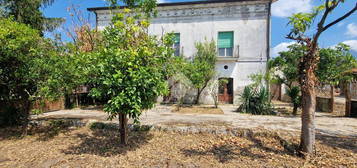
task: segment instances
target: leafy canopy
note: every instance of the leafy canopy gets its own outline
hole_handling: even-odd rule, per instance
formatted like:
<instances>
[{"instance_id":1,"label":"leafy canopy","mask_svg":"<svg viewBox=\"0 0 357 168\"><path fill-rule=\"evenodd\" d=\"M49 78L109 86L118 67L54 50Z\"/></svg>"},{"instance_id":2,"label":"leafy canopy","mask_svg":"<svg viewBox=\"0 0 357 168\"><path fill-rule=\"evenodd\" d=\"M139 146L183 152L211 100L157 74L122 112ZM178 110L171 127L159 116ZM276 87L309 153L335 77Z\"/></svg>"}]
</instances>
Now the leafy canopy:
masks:
<instances>
[{"instance_id":1,"label":"leafy canopy","mask_svg":"<svg viewBox=\"0 0 357 168\"><path fill-rule=\"evenodd\" d=\"M40 31L41 34L44 31L52 31L65 21L61 18L48 18L44 16L41 10L42 7L46 7L51 5L54 1L55 0L0 0L0 4L2 8L2 12L1 12L4 17L12 17L18 22L23 23L30 26L32 28Z\"/></svg>"},{"instance_id":2,"label":"leafy canopy","mask_svg":"<svg viewBox=\"0 0 357 168\"><path fill-rule=\"evenodd\" d=\"M345 72L350 70L355 67L357 67L357 61L352 55L349 51L350 50L349 46L346 45L342 43L335 46L337 47L331 48L321 49L320 52L320 62L316 71L316 74L318 78L320 83L323 84L337 85L342 81L348 81L352 79L352 77L345 73Z\"/></svg>"},{"instance_id":3,"label":"leafy canopy","mask_svg":"<svg viewBox=\"0 0 357 168\"><path fill-rule=\"evenodd\" d=\"M187 66L185 74L195 88L200 89L205 88L210 80L214 77L215 73L215 66L217 58L216 45L214 41L210 41L212 42L196 43L196 48L197 52L194 56L193 61L189 62Z\"/></svg>"},{"instance_id":4,"label":"leafy canopy","mask_svg":"<svg viewBox=\"0 0 357 168\"><path fill-rule=\"evenodd\" d=\"M148 18L142 17L140 13L134 12L126 7L122 12L115 14L111 25L104 30L103 41L103 47L89 55L91 61L89 69L90 82L94 84L91 94L95 97L101 98L105 97L108 101L105 105L104 110L110 115L109 120L120 114L124 114L137 121L143 110L152 108L154 105L158 96L167 92L167 84L162 73L163 65L167 58L167 47L172 45L169 38L164 37L161 42L154 36L148 35L147 31L149 24Z\"/></svg>"}]
</instances>

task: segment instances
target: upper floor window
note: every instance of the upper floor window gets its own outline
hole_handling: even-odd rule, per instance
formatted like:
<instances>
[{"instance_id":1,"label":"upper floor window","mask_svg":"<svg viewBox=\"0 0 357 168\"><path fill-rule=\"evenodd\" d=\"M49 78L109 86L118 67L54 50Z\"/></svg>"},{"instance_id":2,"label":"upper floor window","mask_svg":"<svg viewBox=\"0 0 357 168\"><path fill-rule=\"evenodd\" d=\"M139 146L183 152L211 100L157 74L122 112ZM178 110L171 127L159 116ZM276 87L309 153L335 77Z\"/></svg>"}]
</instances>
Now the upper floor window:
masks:
<instances>
[{"instance_id":1,"label":"upper floor window","mask_svg":"<svg viewBox=\"0 0 357 168\"><path fill-rule=\"evenodd\" d=\"M232 32L219 32L218 35L218 50L219 56L233 56L233 37L234 33Z\"/></svg>"},{"instance_id":2,"label":"upper floor window","mask_svg":"<svg viewBox=\"0 0 357 168\"><path fill-rule=\"evenodd\" d=\"M174 36L174 42L173 46L174 50L174 55L176 56L180 56L180 33L175 33Z\"/></svg>"}]
</instances>

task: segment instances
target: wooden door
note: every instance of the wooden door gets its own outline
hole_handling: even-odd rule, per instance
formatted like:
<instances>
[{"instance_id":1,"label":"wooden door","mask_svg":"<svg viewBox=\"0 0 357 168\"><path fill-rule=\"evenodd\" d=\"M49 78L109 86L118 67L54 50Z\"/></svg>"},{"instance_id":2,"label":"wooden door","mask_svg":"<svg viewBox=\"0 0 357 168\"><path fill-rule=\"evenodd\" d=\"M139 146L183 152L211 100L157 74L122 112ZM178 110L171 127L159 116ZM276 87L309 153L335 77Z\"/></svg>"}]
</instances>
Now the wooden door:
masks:
<instances>
[{"instance_id":1,"label":"wooden door","mask_svg":"<svg viewBox=\"0 0 357 168\"><path fill-rule=\"evenodd\" d=\"M233 79L231 78L220 78L219 86L219 90L218 99L220 103L225 104L233 104ZM224 82L220 82L223 81L224 79Z\"/></svg>"}]
</instances>

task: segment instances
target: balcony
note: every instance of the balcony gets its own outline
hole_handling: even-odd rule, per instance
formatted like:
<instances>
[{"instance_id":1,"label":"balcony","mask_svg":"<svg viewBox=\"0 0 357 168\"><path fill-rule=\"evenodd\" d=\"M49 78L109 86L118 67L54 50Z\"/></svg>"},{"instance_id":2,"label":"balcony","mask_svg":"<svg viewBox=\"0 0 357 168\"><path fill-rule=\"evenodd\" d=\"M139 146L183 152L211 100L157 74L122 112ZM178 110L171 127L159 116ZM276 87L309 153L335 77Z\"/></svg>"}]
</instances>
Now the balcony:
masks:
<instances>
[{"instance_id":1,"label":"balcony","mask_svg":"<svg viewBox=\"0 0 357 168\"><path fill-rule=\"evenodd\" d=\"M217 61L238 61L239 57L239 45L238 45L234 47L232 54L232 56L217 56Z\"/></svg>"}]
</instances>

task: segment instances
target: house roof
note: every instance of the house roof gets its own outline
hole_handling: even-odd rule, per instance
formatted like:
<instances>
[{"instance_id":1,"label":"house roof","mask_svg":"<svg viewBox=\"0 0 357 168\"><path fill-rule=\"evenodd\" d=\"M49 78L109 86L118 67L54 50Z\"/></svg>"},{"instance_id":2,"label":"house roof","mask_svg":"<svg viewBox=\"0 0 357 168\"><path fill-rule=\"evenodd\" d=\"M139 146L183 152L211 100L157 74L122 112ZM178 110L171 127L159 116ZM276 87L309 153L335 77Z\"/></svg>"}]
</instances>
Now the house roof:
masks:
<instances>
[{"instance_id":1,"label":"house roof","mask_svg":"<svg viewBox=\"0 0 357 168\"><path fill-rule=\"evenodd\" d=\"M171 6L189 5L202 4L222 3L233 2L239 2L256 1L260 1L258 0L208 0L204 1L196 1L180 2L162 3L158 3L157 5L158 7ZM108 10L111 8L109 7L95 7L93 8L87 8L88 11L104 10ZM274 2L278 0L276 0L264 0L268 2ZM125 6L120 6L120 8L123 8L127 6Z\"/></svg>"}]
</instances>

